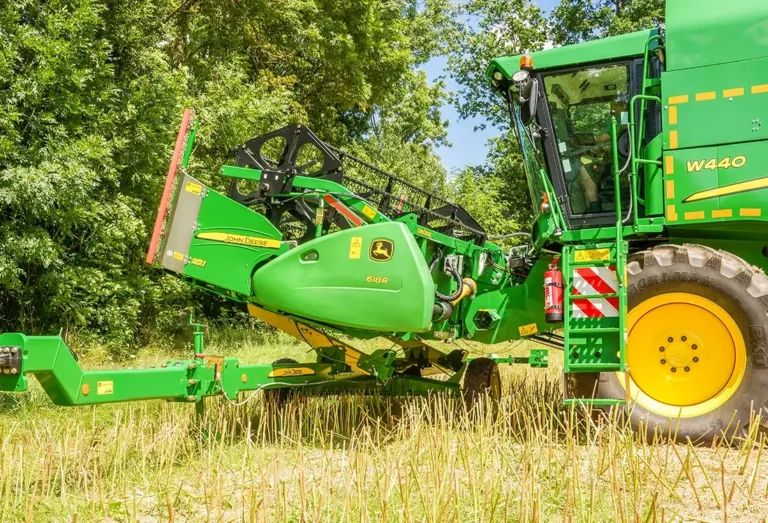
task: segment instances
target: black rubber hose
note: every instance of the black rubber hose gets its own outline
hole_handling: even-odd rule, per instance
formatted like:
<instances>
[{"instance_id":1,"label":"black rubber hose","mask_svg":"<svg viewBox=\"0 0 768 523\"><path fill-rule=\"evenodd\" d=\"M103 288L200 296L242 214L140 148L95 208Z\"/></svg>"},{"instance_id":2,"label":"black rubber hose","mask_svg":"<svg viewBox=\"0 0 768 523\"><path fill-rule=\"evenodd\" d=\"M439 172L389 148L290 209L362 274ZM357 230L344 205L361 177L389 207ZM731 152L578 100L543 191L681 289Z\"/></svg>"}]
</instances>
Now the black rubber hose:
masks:
<instances>
[{"instance_id":1,"label":"black rubber hose","mask_svg":"<svg viewBox=\"0 0 768 523\"><path fill-rule=\"evenodd\" d=\"M464 283L459 273L455 267L451 267L451 272L458 285L457 290L453 294L449 295L444 295L437 291L436 290L435 295L439 300L447 302L451 302L457 299L461 294L463 290Z\"/></svg>"},{"instance_id":2,"label":"black rubber hose","mask_svg":"<svg viewBox=\"0 0 768 523\"><path fill-rule=\"evenodd\" d=\"M446 302L451 302L458 298L462 293L464 284L461 276L454 266L451 271L451 272L458 285L457 291L450 295L444 295L437 291L435 292L435 296L438 300ZM433 272L439 261L442 255L442 251L438 249L429 266L430 273Z\"/></svg>"}]
</instances>

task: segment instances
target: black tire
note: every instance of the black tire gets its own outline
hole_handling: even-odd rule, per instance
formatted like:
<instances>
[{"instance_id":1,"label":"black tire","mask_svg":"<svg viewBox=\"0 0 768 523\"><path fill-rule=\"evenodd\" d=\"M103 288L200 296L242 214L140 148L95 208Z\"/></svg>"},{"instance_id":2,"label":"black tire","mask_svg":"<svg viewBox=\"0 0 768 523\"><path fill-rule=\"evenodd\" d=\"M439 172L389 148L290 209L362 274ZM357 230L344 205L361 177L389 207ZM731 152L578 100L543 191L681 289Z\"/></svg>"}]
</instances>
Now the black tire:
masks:
<instances>
[{"instance_id":1,"label":"black tire","mask_svg":"<svg viewBox=\"0 0 768 523\"><path fill-rule=\"evenodd\" d=\"M282 408L293 396L293 389L285 387L287 388L267 388L264 392L264 399L268 402ZM299 362L291 358L280 358L272 362L272 364L295 364Z\"/></svg>"},{"instance_id":2,"label":"black tire","mask_svg":"<svg viewBox=\"0 0 768 523\"><path fill-rule=\"evenodd\" d=\"M744 435L752 416L768 410L768 277L760 270L729 253L698 245L664 245L630 255L627 268L629 273L628 306L629 312L644 301L664 293L683 292L697 295L712 301L726 311L736 323L743 336L746 350L744 375L736 390L720 407L698 416L671 420L634 403L630 405L630 422L635 431L645 431L650 438L656 430L677 432L678 441L690 440L699 443L709 443L715 438L727 438ZM577 397L623 398L626 394L615 373L569 374L569 385Z\"/></svg>"},{"instance_id":3,"label":"black tire","mask_svg":"<svg viewBox=\"0 0 768 523\"><path fill-rule=\"evenodd\" d=\"M490 400L495 416L497 406L501 396L501 379L497 363L489 358L478 358L469 362L464 376L464 382L462 390L463 398L466 406L468 410L473 410L485 397Z\"/></svg>"}]
</instances>

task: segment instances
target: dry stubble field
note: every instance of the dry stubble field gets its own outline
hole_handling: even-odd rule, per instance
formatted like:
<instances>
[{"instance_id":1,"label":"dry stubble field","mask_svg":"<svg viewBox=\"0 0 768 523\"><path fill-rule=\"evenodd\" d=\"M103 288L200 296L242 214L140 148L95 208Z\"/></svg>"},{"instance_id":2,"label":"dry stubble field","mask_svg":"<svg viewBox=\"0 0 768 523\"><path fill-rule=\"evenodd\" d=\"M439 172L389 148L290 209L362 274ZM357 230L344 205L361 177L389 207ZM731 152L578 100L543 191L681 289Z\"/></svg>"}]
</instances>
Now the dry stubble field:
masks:
<instances>
[{"instance_id":1,"label":"dry stubble field","mask_svg":"<svg viewBox=\"0 0 768 523\"><path fill-rule=\"evenodd\" d=\"M768 454L765 440L758 430L738 445L721 444L710 448L641 441L617 421L588 422L577 409L561 407L561 362L557 353L549 370L503 367L505 393L498 419L468 419L455 399L415 398L398 401L379 398L333 397L294 401L281 412L258 398L238 409L216 399L208 401L206 418L198 420L192 406L159 401L70 409L53 407L37 386L26 395L0 396L0 522L95 521L326 522L645 521L765 521L768 514ZM258 345L251 343L234 353L247 361L268 362L282 356L311 361L304 348L280 337ZM157 364L168 356L148 349L131 362L134 366ZM97 349L85 356L85 366L111 365Z\"/></svg>"}]
</instances>

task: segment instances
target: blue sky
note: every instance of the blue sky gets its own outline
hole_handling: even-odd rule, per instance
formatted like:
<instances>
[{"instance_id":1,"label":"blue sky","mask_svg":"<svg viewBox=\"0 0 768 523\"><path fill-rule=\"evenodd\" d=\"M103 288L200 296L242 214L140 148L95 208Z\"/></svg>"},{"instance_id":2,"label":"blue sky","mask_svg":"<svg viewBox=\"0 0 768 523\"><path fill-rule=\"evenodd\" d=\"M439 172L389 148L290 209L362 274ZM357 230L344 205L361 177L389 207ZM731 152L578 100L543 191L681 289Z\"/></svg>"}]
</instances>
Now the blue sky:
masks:
<instances>
[{"instance_id":1,"label":"blue sky","mask_svg":"<svg viewBox=\"0 0 768 523\"><path fill-rule=\"evenodd\" d=\"M437 150L446 168L450 171L471 164L475 165L480 164L485 160L487 149L486 143L488 139L496 135L497 131L490 126L484 130L475 132L474 127L484 122L483 118L460 120L455 108L451 105L445 105L442 109L443 118L449 120L448 139L453 147L442 147ZM445 70L447 59L441 56L433 58L423 68L430 82L442 77L446 83L448 90L458 91L458 85L450 78ZM534 0L548 14L554 6L558 4L560 0Z\"/></svg>"}]
</instances>

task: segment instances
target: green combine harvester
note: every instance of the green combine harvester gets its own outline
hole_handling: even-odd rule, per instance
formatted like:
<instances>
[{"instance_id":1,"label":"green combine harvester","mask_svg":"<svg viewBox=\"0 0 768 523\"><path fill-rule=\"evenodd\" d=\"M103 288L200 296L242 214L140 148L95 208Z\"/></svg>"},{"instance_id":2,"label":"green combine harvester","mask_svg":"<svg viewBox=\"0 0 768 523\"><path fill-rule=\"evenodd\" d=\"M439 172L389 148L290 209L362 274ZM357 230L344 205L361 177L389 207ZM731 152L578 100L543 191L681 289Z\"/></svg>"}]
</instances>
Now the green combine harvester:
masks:
<instances>
[{"instance_id":1,"label":"green combine harvester","mask_svg":"<svg viewBox=\"0 0 768 523\"><path fill-rule=\"evenodd\" d=\"M223 395L233 401L244 391L262 390L281 401L294 391L306 394L370 393L396 395L461 394L471 405L483 396L500 397L499 363L525 363L540 367L548 364L546 349L532 350L529 357L470 357L454 339L491 344L522 338L564 351L565 402L603 409L623 405L637 431L677 424L677 438L702 441L739 434L768 406L768 231L768 87L768 5L764 0L743 0L734 6L713 0L677 0L667 5L666 33L654 29L561 48L493 60L487 71L489 84L507 108L523 154L536 217L526 244L504 251L464 209L321 141L307 128L296 124L248 141L238 148L235 165L225 165L220 173L231 181L227 195L211 189L187 171L197 129L190 112L185 112L146 260L197 286L246 305L253 316L309 344L318 355L315 364L282 359L270 365L253 365L205 352L201 326L196 324L194 354L187 360L166 362L160 369L83 370L60 336L0 335L0 391L25 391L32 373L56 405L79 405L159 398L200 404L205 396ZM394 347L365 353L334 336L363 339L385 337Z\"/></svg>"}]
</instances>

